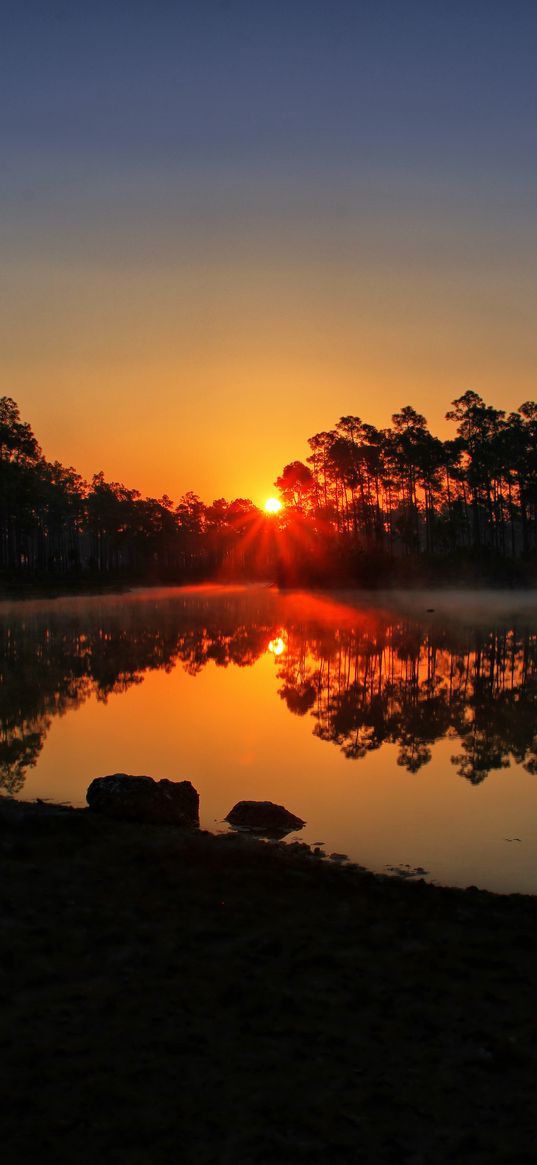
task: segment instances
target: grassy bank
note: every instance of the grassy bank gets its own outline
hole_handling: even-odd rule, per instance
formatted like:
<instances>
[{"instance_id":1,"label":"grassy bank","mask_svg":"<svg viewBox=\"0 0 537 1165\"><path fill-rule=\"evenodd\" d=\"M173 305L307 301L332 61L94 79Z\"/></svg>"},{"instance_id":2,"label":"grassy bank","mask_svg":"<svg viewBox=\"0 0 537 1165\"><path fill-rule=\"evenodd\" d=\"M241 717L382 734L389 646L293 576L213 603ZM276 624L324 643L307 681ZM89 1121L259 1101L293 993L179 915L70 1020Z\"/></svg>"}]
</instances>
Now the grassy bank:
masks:
<instances>
[{"instance_id":1,"label":"grassy bank","mask_svg":"<svg viewBox=\"0 0 537 1165\"><path fill-rule=\"evenodd\" d=\"M352 867L336 867L297 849L238 838L108 822L86 811L0 802L0 833L4 870L1 887L4 1087L3 1160L144 1163L181 1163L393 1162L402 1165L534 1161L536 1038L534 987L537 946L537 899L440 888L377 878Z\"/></svg>"}]
</instances>

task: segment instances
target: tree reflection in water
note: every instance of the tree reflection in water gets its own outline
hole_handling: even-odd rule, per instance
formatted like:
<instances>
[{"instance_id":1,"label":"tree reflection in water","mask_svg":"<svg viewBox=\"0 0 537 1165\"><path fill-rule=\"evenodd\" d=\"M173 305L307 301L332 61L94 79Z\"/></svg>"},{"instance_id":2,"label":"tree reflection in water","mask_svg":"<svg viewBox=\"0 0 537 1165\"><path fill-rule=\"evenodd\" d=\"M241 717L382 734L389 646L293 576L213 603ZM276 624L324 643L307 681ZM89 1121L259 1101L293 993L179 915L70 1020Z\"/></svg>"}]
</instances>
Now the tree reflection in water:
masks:
<instances>
[{"instance_id":1,"label":"tree reflection in water","mask_svg":"<svg viewBox=\"0 0 537 1165\"><path fill-rule=\"evenodd\" d=\"M534 630L492 628L485 638L477 632L463 643L456 634L417 628L399 619L384 628L376 642L353 633L297 643L291 633L288 653L280 672L283 682L280 693L293 713L305 714L309 709L317 722L314 731L321 739L335 742L349 758L360 758L387 742L399 745L398 764L414 773L431 760L431 744L447 735L456 738L459 750L451 759L458 773L477 785L491 770L508 767L511 757L531 772L537 772L537 640Z\"/></svg>"},{"instance_id":2,"label":"tree reflection in water","mask_svg":"<svg viewBox=\"0 0 537 1165\"><path fill-rule=\"evenodd\" d=\"M454 737L452 763L458 773L476 785L492 770L506 768L512 759L537 774L537 631L530 621L497 619L476 629L455 621L424 621L392 611L359 608L297 596L288 601L262 587L217 595L202 588L191 592L9 605L0 625L0 789L12 795L22 791L26 770L36 763L53 718L79 706L91 695L102 701L141 682L146 671L161 669L169 671L179 664L193 677L211 661L219 667L253 665L270 647L279 683L278 693L294 716L313 717L315 735L338 746L349 759L358 759L388 743L398 745L398 764L414 773L431 760L432 744L445 737Z\"/></svg>"}]
</instances>

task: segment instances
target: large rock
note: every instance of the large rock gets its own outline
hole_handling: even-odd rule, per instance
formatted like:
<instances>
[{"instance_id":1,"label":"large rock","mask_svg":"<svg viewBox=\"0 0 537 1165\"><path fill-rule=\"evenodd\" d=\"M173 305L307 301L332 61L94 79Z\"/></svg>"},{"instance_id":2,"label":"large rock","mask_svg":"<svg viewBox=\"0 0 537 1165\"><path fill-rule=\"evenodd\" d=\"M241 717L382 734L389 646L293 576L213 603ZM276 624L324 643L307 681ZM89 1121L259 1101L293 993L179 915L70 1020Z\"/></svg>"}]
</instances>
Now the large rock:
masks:
<instances>
[{"instance_id":1,"label":"large rock","mask_svg":"<svg viewBox=\"0 0 537 1165\"><path fill-rule=\"evenodd\" d=\"M147 776L135 776L119 773L93 779L87 791L86 798L90 809L113 818L139 822L188 827L199 827L199 795L189 781L176 782L165 779L157 781Z\"/></svg>"},{"instance_id":2,"label":"large rock","mask_svg":"<svg viewBox=\"0 0 537 1165\"><path fill-rule=\"evenodd\" d=\"M225 820L234 826L270 836L283 836L287 833L302 828L305 822L282 806L268 801L240 801L230 811Z\"/></svg>"}]
</instances>

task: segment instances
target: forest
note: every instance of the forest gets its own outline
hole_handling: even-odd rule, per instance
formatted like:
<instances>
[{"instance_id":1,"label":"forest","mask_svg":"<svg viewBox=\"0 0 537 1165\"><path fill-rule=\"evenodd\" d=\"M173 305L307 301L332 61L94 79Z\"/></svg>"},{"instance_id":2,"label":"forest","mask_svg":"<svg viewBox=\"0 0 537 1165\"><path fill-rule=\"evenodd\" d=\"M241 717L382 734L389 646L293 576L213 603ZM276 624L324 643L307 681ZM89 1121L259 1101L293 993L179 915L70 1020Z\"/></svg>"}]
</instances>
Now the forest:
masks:
<instances>
[{"instance_id":1,"label":"forest","mask_svg":"<svg viewBox=\"0 0 537 1165\"><path fill-rule=\"evenodd\" d=\"M267 515L248 499L216 499L207 505L191 490L175 502L166 494L154 499L96 472L89 483L73 468L46 459L29 423L22 420L15 400L0 397L0 582L5 586L41 583L185 582L195 580L265 579L282 585L351 584L368 587L433 582L511 585L534 583L537 573L537 403L528 400L511 414L487 404L476 392L468 391L454 401L446 416L454 426L453 436L443 441L430 432L425 418L408 404L391 417L392 425L382 430L353 415L341 417L333 429L315 434L308 441L310 456L288 463L274 482L284 506L278 515Z\"/></svg>"}]
</instances>

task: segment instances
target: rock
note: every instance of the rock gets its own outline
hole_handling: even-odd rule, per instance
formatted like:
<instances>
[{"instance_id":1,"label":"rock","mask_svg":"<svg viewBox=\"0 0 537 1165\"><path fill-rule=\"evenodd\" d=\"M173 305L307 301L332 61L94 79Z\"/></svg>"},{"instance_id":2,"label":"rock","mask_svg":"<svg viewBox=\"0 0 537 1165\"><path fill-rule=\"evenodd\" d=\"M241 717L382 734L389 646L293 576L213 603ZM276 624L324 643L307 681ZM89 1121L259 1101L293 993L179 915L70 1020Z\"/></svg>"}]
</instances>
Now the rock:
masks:
<instances>
[{"instance_id":1,"label":"rock","mask_svg":"<svg viewBox=\"0 0 537 1165\"><path fill-rule=\"evenodd\" d=\"M225 820L235 827L245 829L268 836L281 837L290 832L304 827L305 822L282 806L268 801L240 801L230 811Z\"/></svg>"},{"instance_id":2,"label":"rock","mask_svg":"<svg viewBox=\"0 0 537 1165\"><path fill-rule=\"evenodd\" d=\"M87 790L86 799L91 810L113 818L155 824L172 825L199 828L199 795L189 781L176 782L165 779L157 781L147 776L135 776L120 773L94 779Z\"/></svg>"}]
</instances>

